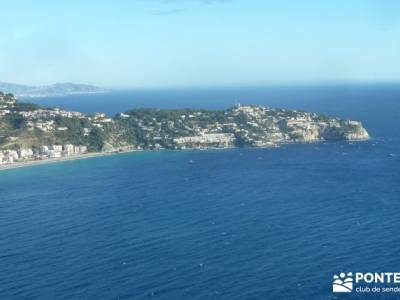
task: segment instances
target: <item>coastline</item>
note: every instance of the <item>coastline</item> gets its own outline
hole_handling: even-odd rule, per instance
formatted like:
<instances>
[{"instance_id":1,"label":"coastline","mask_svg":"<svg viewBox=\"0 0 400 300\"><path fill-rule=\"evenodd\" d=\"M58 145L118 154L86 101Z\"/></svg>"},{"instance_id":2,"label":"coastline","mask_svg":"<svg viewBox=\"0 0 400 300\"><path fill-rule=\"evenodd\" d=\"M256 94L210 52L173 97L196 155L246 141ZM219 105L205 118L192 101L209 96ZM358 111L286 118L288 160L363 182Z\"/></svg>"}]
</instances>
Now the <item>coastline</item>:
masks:
<instances>
[{"instance_id":1,"label":"coastline","mask_svg":"<svg viewBox=\"0 0 400 300\"><path fill-rule=\"evenodd\" d=\"M166 149L158 150L142 150L134 149L136 150L131 150L108 152L95 152L64 157L50 159L40 160L24 161L11 164L0 165L0 172L6 170L43 165L56 163L60 163L68 161L80 160L98 157L108 156L129 153L135 152L152 151L170 151ZM317 144L322 143L328 141L318 140L313 141L284 143L277 145L268 146L260 147L244 147L247 148L253 148L257 149L262 148L268 149L273 148L277 148L284 145L303 144ZM181 149L171 150L172 151L195 151L218 150L237 149L241 147L231 146L233 147L216 147L194 148ZM372 139L371 138L363 140L349 140L343 141L349 143L360 142L364 142Z\"/></svg>"},{"instance_id":2,"label":"coastline","mask_svg":"<svg viewBox=\"0 0 400 300\"><path fill-rule=\"evenodd\" d=\"M57 98L59 98L77 95L84 95L103 94L110 93L110 91L95 91L93 92L74 92L63 94L46 94L42 95L18 94L14 95L19 99L23 100L36 99Z\"/></svg>"},{"instance_id":3,"label":"coastline","mask_svg":"<svg viewBox=\"0 0 400 300\"><path fill-rule=\"evenodd\" d=\"M0 172L3 171L13 169L28 167L55 163L59 163L69 161L79 160L98 157L114 155L122 153L135 152L133 151L125 151L121 152L95 152L86 154L82 154L65 157L49 159L41 160L37 160L17 162L12 164L0 165Z\"/></svg>"},{"instance_id":4,"label":"coastline","mask_svg":"<svg viewBox=\"0 0 400 300\"><path fill-rule=\"evenodd\" d=\"M136 150L130 150L110 152L94 152L85 154L81 154L70 156L58 158L39 160L24 161L18 162L12 164L8 164L0 165L0 172L3 171L28 167L32 167L36 166L56 163L60 163L70 161L87 159L91 158L109 156L136 152L151 151L166 151L166 149L158 150L140 150L134 149ZM189 149L169 150L172 151L195 151L216 150L234 149L238 147L226 147L222 148L214 147L210 147L206 148L195 148Z\"/></svg>"},{"instance_id":5,"label":"coastline","mask_svg":"<svg viewBox=\"0 0 400 300\"><path fill-rule=\"evenodd\" d=\"M56 163L60 163L70 161L87 159L91 158L109 156L136 152L151 151L196 151L217 150L236 149L239 147L208 147L206 148L193 148L183 149L169 150L165 149L159 150L130 150L110 152L94 152L85 154L81 154L65 157L40 160L23 161L11 164L0 165L0 172L3 171L28 167L32 167L36 166ZM272 147L256 147L259 148L274 148Z\"/></svg>"}]
</instances>

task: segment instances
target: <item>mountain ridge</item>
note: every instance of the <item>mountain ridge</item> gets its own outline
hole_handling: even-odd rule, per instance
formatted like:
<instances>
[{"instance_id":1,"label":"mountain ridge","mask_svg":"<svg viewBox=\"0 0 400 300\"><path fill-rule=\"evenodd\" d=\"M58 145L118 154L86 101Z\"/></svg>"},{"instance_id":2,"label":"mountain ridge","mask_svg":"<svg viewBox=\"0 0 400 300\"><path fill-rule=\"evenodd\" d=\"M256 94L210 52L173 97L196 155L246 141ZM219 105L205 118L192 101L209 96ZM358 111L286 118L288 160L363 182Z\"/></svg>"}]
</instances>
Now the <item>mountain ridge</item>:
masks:
<instances>
[{"instance_id":1,"label":"mountain ridge","mask_svg":"<svg viewBox=\"0 0 400 300\"><path fill-rule=\"evenodd\" d=\"M52 85L42 85L38 86L18 84L5 82L0 82L0 90L1 90L7 93L11 93L20 98L39 98L61 96L65 96L73 94L81 94L100 93L104 93L109 91L103 88L91 85L85 84L78 84L69 82L50 84Z\"/></svg>"}]
</instances>

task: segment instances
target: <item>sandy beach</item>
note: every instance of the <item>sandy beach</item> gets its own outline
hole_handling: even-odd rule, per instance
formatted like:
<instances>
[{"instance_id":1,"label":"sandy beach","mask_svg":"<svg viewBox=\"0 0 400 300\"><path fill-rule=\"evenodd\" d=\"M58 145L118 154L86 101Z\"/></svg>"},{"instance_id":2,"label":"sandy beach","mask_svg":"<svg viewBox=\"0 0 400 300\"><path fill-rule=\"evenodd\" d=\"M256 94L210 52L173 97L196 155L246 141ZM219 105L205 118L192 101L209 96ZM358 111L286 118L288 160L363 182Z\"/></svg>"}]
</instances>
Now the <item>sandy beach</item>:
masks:
<instances>
[{"instance_id":1,"label":"sandy beach","mask_svg":"<svg viewBox=\"0 0 400 300\"><path fill-rule=\"evenodd\" d=\"M84 154L74 155L65 157L48 159L41 160L37 160L18 162L12 164L8 164L0 165L0 171L19 168L34 166L54 163L58 163L68 161L78 160L104 156L114 155L122 153L134 152L132 151L124 151L122 152L96 152Z\"/></svg>"}]
</instances>

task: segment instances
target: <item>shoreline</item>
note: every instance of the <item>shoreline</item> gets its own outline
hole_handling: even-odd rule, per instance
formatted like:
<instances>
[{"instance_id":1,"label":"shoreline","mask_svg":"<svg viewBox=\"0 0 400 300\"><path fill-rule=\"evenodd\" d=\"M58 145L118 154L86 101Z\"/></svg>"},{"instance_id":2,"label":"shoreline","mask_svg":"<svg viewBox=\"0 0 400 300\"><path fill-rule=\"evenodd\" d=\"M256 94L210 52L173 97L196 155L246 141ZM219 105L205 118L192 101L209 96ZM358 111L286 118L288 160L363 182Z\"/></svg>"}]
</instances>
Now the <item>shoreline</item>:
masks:
<instances>
[{"instance_id":1,"label":"shoreline","mask_svg":"<svg viewBox=\"0 0 400 300\"><path fill-rule=\"evenodd\" d=\"M85 154L81 154L65 157L49 159L41 160L24 161L11 164L0 165L0 172L3 171L13 169L43 165L78 160L87 159L91 158L109 156L128 153L148 151L164 151L169 149L155 150L129 150L114 152L94 152ZM217 147L197 148L180 149L172 150L170 151L197 151L214 150L218 150L237 149L241 147L232 147L225 147L221 148ZM317 144L325 142L323 141L311 141L313 142L301 143L302 142L294 143L285 143L277 145L261 147L244 147L247 148L252 148L256 149L265 148L263 149L278 148L283 145L304 144ZM353 143L356 142L364 142L372 140L372 138L368 139L362 140L346 140L341 142Z\"/></svg>"},{"instance_id":2,"label":"shoreline","mask_svg":"<svg viewBox=\"0 0 400 300\"><path fill-rule=\"evenodd\" d=\"M148 151L154 152L161 151L194 151L217 150L236 149L239 147L227 147L221 148L215 147L210 147L206 148L197 149L199 148L188 149L170 150L166 149L154 150L129 150L113 152L94 152L85 154L81 154L65 157L45 159L43 160L36 160L16 162L17 163L0 165L0 172L3 171L22 168L49 164L66 162L69 161L80 160L99 157L110 156L114 155Z\"/></svg>"},{"instance_id":3,"label":"shoreline","mask_svg":"<svg viewBox=\"0 0 400 300\"><path fill-rule=\"evenodd\" d=\"M122 152L95 152L86 154L82 154L65 157L49 159L41 160L37 160L17 162L12 164L0 165L0 172L2 171L27 167L42 165L50 164L55 163L59 163L69 161L79 160L98 157L108 156L125 153L136 152L134 151L124 151Z\"/></svg>"},{"instance_id":4,"label":"shoreline","mask_svg":"<svg viewBox=\"0 0 400 300\"><path fill-rule=\"evenodd\" d=\"M16 94L15 96L19 99L23 100L42 99L60 98L77 95L87 95L102 94L111 93L111 91L96 91L94 92L73 92L65 94L56 94L50 95L52 94L44 95L21 95Z\"/></svg>"},{"instance_id":5,"label":"shoreline","mask_svg":"<svg viewBox=\"0 0 400 300\"><path fill-rule=\"evenodd\" d=\"M156 150L129 150L114 152L94 152L85 154L81 154L67 157L56 158L50 159L40 160L24 161L11 164L0 165L0 172L13 169L17 169L21 168L38 166L42 165L72 161L76 160L80 160L99 157L109 156L128 153L149 151L153 152L162 151L195 151L218 150L237 149L240 147L225 147L221 148L217 147L208 147L206 148L195 148L170 150L166 149ZM275 148L273 147L256 147L259 148Z\"/></svg>"}]
</instances>

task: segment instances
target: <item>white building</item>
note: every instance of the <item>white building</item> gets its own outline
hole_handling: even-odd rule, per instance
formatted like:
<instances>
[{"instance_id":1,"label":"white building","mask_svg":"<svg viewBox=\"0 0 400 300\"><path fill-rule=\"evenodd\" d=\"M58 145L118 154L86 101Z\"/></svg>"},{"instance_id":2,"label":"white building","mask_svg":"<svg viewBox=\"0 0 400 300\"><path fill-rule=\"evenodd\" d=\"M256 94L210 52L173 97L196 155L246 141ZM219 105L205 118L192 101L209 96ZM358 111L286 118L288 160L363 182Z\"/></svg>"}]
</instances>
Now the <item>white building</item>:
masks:
<instances>
[{"instance_id":1,"label":"white building","mask_svg":"<svg viewBox=\"0 0 400 300\"><path fill-rule=\"evenodd\" d=\"M7 154L9 158L10 156L13 160L14 161L19 159L19 155L18 155L17 151L13 150L7 150Z\"/></svg>"},{"instance_id":2,"label":"white building","mask_svg":"<svg viewBox=\"0 0 400 300\"><path fill-rule=\"evenodd\" d=\"M87 146L75 146L75 153L86 153L87 151Z\"/></svg>"},{"instance_id":3,"label":"white building","mask_svg":"<svg viewBox=\"0 0 400 300\"><path fill-rule=\"evenodd\" d=\"M11 164L14 163L14 158L11 156L7 155L5 159L5 163Z\"/></svg>"},{"instance_id":4,"label":"white building","mask_svg":"<svg viewBox=\"0 0 400 300\"><path fill-rule=\"evenodd\" d=\"M60 158L62 155L61 151L50 150L49 153L49 157L52 158Z\"/></svg>"},{"instance_id":5,"label":"white building","mask_svg":"<svg viewBox=\"0 0 400 300\"><path fill-rule=\"evenodd\" d=\"M46 154L48 153L50 149L49 148L48 146L43 145L42 147L41 145L40 151L41 153Z\"/></svg>"},{"instance_id":6,"label":"white building","mask_svg":"<svg viewBox=\"0 0 400 300\"><path fill-rule=\"evenodd\" d=\"M63 148L63 146L61 145L54 145L51 147L51 151L52 150L59 152L62 152Z\"/></svg>"},{"instance_id":7,"label":"white building","mask_svg":"<svg viewBox=\"0 0 400 300\"><path fill-rule=\"evenodd\" d=\"M75 146L71 144L66 144L65 146L64 144L64 148L63 146L65 152L68 154L70 154L74 153L75 149Z\"/></svg>"},{"instance_id":8,"label":"white building","mask_svg":"<svg viewBox=\"0 0 400 300\"><path fill-rule=\"evenodd\" d=\"M19 151L19 155L21 159L28 159L32 157L33 157L33 153L32 149L20 149Z\"/></svg>"}]
</instances>

